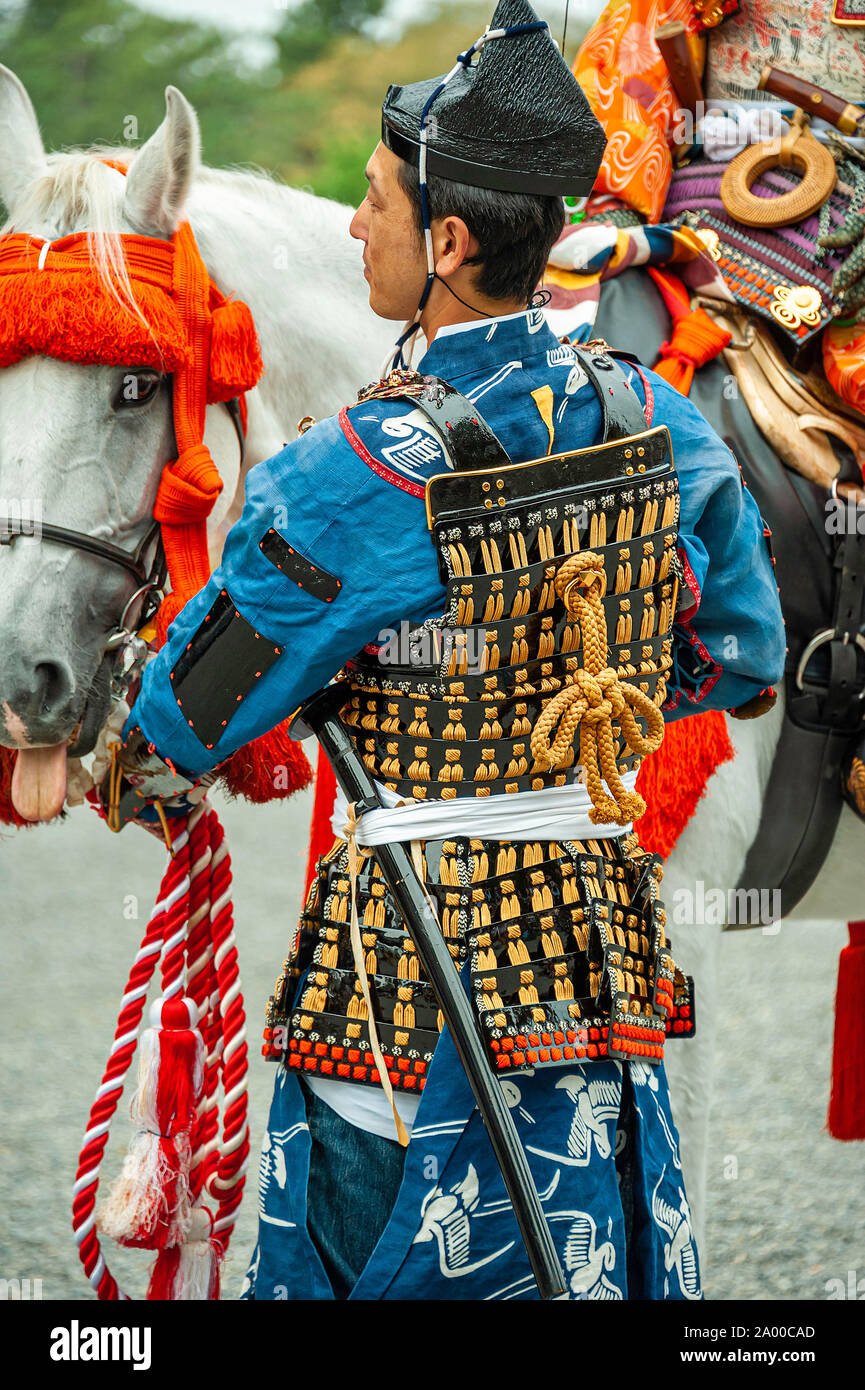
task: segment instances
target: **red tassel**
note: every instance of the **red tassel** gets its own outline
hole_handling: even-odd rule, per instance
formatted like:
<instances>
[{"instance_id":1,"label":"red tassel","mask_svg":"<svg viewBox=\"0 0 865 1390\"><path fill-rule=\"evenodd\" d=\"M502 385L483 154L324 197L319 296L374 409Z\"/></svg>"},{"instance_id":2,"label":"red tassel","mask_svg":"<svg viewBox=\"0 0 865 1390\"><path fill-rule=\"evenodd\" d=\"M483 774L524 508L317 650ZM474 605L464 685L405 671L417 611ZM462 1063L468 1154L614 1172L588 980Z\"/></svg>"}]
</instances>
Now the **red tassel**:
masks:
<instances>
[{"instance_id":1,"label":"red tassel","mask_svg":"<svg viewBox=\"0 0 865 1390\"><path fill-rule=\"evenodd\" d=\"M186 1242L161 1250L154 1264L146 1294L147 1301L217 1301L220 1295L220 1268L224 1253L221 1244L209 1234L212 1222L209 1212L199 1207L194 1210L191 1236Z\"/></svg>"},{"instance_id":2,"label":"red tassel","mask_svg":"<svg viewBox=\"0 0 865 1390\"><path fill-rule=\"evenodd\" d=\"M151 1027L141 1037L138 1086L131 1109L139 1127L131 1142L121 1175L100 1213L100 1228L118 1243L135 1248L159 1249L185 1240L190 1227L191 1213L188 1185L191 1157L191 1134L203 1082L203 1040L195 1025L199 1011L193 1001L183 998L157 1000L151 1008Z\"/></svg>"},{"instance_id":3,"label":"red tassel","mask_svg":"<svg viewBox=\"0 0 865 1390\"><path fill-rule=\"evenodd\" d=\"M846 1141L865 1139L865 920L848 923L850 944L841 951L836 997L831 1097L827 1125L834 1138Z\"/></svg>"},{"instance_id":4,"label":"red tassel","mask_svg":"<svg viewBox=\"0 0 865 1390\"><path fill-rule=\"evenodd\" d=\"M156 1113L161 1133L179 1134L191 1131L202 1086L201 1067L203 1040L195 1025L198 1014L197 1006L190 1000L179 996L172 999L157 1001L151 1011L151 1020L159 1023L159 1063L156 1094Z\"/></svg>"},{"instance_id":5,"label":"red tassel","mask_svg":"<svg viewBox=\"0 0 865 1390\"><path fill-rule=\"evenodd\" d=\"M331 822L336 791L336 782L333 770L323 751L319 748L315 782L315 790L304 897L308 895L311 884L316 871L318 859L332 847L335 837L332 829Z\"/></svg>"},{"instance_id":6,"label":"red tassel","mask_svg":"<svg viewBox=\"0 0 865 1390\"><path fill-rule=\"evenodd\" d=\"M146 1294L147 1301L172 1301L175 1297L174 1289L176 1284L180 1258L180 1246L173 1246L160 1252L155 1262Z\"/></svg>"},{"instance_id":7,"label":"red tassel","mask_svg":"<svg viewBox=\"0 0 865 1390\"><path fill-rule=\"evenodd\" d=\"M635 787L646 802L647 812L634 825L640 844L649 851L669 855L703 794L709 779L718 766L735 757L723 712L707 711L667 724L661 747L642 762Z\"/></svg>"},{"instance_id":8,"label":"red tassel","mask_svg":"<svg viewBox=\"0 0 865 1390\"><path fill-rule=\"evenodd\" d=\"M263 371L260 348L252 314L245 302L233 300L225 302L215 309L212 316L208 390L207 398L210 403L227 400L255 386Z\"/></svg>"},{"instance_id":9,"label":"red tassel","mask_svg":"<svg viewBox=\"0 0 865 1390\"><path fill-rule=\"evenodd\" d=\"M311 784L312 769L299 743L288 735L288 721L284 721L269 732L237 750L219 768L219 779L229 796L233 798L241 797L258 804L287 797Z\"/></svg>"}]
</instances>

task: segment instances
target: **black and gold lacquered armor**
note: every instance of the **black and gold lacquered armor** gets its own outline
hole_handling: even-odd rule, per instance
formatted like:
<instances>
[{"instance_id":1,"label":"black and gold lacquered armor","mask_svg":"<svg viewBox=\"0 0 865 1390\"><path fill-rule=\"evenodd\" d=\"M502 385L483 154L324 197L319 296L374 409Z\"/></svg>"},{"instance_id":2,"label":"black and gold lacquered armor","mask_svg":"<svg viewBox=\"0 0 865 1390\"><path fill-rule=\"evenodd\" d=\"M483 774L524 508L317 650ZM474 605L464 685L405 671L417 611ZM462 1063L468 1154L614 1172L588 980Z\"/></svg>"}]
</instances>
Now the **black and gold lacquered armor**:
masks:
<instances>
[{"instance_id":1,"label":"black and gold lacquered armor","mask_svg":"<svg viewBox=\"0 0 865 1390\"><path fill-rule=\"evenodd\" d=\"M645 810L630 775L663 738L663 703L678 585L678 486L666 427L646 428L640 405L612 356L579 354L604 406L604 443L585 449L514 465L463 397L413 394L435 424L437 408L450 415L445 438L463 440L454 469L427 484L427 514L448 599L443 617L412 633L400 666L389 651L359 657L345 674L347 701L341 718L369 770L388 789L404 798L452 800L536 791L573 781L577 763L598 824L627 826ZM626 831L607 839L508 841L454 837L424 845L425 880L456 967L467 966L479 1020L494 1066L501 1071L616 1055L659 1061L667 1031L693 1032L692 992L670 957L657 893L662 863ZM350 891L347 846L341 841L322 863L268 1017L291 1067L377 1084L364 1002L349 943ZM366 860L358 880L358 911L378 1031L394 1086L421 1090L441 1022L433 992L420 975L417 956L373 860Z\"/></svg>"},{"instance_id":2,"label":"black and gold lacquered armor","mask_svg":"<svg viewBox=\"0 0 865 1390\"><path fill-rule=\"evenodd\" d=\"M428 513L447 590L448 610L435 627L414 632L415 646L438 644L443 654L439 666L383 664L373 658L358 658L350 673L352 700L343 717L368 768L389 789L418 799L520 792L565 784L581 749L566 737L553 755L543 736L551 717L557 725L580 696L588 702L580 737L602 732L604 706L624 692L619 714L611 714L616 754L612 774L636 769L648 744L659 745L663 717L655 712L664 699L677 586L676 529L679 496L667 429L662 426L616 443L477 474L450 473L433 478L427 488Z\"/></svg>"}]
</instances>

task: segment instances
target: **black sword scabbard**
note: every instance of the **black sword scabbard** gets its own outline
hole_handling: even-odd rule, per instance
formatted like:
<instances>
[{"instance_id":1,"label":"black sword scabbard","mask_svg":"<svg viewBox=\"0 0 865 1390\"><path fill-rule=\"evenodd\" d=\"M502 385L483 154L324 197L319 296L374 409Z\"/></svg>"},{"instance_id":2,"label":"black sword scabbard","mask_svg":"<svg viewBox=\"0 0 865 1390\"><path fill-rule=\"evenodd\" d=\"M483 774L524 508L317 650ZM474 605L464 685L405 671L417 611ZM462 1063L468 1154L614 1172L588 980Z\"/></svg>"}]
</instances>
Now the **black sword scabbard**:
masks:
<instances>
[{"instance_id":1,"label":"black sword scabbard","mask_svg":"<svg viewBox=\"0 0 865 1390\"><path fill-rule=\"evenodd\" d=\"M377 845L373 852L409 931L424 972L431 985L469 1081L499 1165L541 1298L557 1298L566 1292L567 1285L544 1212L502 1088L489 1067L476 1027L472 1008L457 973L431 905L404 844ZM356 804L356 815L381 806L375 785L337 716L346 700L346 690L338 684L326 688L302 706L297 716L317 737L349 802Z\"/></svg>"}]
</instances>

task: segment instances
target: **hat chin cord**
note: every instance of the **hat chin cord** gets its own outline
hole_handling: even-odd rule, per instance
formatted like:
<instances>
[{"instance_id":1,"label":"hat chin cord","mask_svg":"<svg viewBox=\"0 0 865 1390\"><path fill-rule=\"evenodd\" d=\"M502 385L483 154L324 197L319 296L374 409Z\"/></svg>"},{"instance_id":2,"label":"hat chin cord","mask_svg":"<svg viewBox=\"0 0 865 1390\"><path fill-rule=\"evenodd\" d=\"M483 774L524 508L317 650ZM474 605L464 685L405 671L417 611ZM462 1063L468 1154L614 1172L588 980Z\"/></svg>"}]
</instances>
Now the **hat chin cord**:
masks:
<instances>
[{"instance_id":1,"label":"hat chin cord","mask_svg":"<svg viewBox=\"0 0 865 1390\"><path fill-rule=\"evenodd\" d=\"M427 260L427 279L414 318L406 324L385 364L383 376L394 370L410 368L413 360L417 332L435 279L447 284L436 274L432 237L427 178L427 154L429 138L435 127L430 115L432 107L447 85L460 70L469 67L473 58L491 41L503 38L514 37L549 28L547 21L539 20L534 22L497 29L489 29L477 38L465 52L459 54L455 65L434 90L428 99L421 114L420 125L418 169L423 229ZM407 361L402 349L412 340ZM460 298L446 285L455 298Z\"/></svg>"}]
</instances>

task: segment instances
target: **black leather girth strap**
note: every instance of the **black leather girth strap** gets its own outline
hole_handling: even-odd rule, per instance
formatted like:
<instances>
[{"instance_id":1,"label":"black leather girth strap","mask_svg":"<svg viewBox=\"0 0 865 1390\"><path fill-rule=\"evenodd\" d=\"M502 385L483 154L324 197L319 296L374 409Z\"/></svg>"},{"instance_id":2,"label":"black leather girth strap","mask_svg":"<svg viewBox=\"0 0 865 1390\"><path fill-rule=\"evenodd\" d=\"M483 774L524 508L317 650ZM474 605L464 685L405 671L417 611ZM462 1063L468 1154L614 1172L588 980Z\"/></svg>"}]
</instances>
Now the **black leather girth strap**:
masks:
<instances>
[{"instance_id":1,"label":"black leather girth strap","mask_svg":"<svg viewBox=\"0 0 865 1390\"><path fill-rule=\"evenodd\" d=\"M428 390L421 395L411 397L413 404L424 412L441 439L455 471L473 471L507 466L512 461L503 446L474 404L446 381L430 376ZM646 418L638 397L619 364L608 353L595 353L574 345L575 357L584 370L598 397L602 412L602 443L612 442L646 431Z\"/></svg>"}]
</instances>

